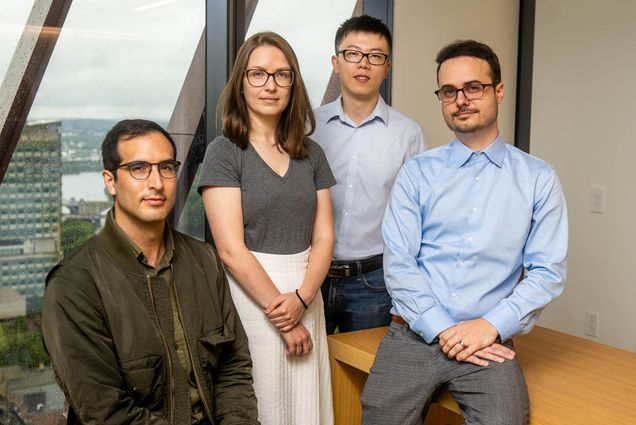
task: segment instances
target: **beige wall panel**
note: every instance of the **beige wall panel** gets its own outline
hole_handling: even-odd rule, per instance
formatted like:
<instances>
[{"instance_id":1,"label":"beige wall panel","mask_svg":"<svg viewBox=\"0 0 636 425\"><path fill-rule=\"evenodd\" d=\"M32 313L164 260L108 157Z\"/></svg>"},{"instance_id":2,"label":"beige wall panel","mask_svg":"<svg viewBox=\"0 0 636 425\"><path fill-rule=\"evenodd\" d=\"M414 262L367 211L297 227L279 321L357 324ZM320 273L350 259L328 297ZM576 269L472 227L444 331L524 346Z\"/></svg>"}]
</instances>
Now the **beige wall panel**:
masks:
<instances>
[{"instance_id":1,"label":"beige wall panel","mask_svg":"<svg viewBox=\"0 0 636 425\"><path fill-rule=\"evenodd\" d=\"M498 55L502 66L502 76L505 86L505 99L500 111L500 129L506 142L513 143L515 103L519 2L515 0L455 0L451 1L433 0L394 0L393 81L393 106L421 124L431 146L437 146L448 143L453 139L453 134L444 123L439 102L433 93L437 89L435 56L441 47L454 40L472 38L490 45Z\"/></svg>"},{"instance_id":2,"label":"beige wall panel","mask_svg":"<svg viewBox=\"0 0 636 425\"><path fill-rule=\"evenodd\" d=\"M612 0L601 2L593 0L537 0L531 139L531 152L553 164L559 173L568 201L570 225L570 244L568 266L568 281L565 293L544 312L540 324L583 337L585 311L599 312L599 337L590 339L636 352L636 274L634 270L636 227L634 220L636 207L636 168L633 164L636 153L633 100L636 95L636 55L633 45L636 38L636 2L628 0ZM592 186L606 187L606 212L601 214L590 213L590 190Z\"/></svg>"}]
</instances>

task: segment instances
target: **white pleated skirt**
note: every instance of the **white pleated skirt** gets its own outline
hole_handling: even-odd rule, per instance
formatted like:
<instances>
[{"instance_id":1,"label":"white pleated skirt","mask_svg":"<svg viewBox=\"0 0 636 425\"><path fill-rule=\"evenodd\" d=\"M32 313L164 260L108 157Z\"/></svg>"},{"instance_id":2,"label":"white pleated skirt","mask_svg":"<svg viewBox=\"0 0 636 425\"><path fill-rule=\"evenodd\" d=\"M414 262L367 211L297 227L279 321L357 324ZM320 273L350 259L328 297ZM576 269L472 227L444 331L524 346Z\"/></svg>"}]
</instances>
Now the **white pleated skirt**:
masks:
<instances>
[{"instance_id":1,"label":"white pleated skirt","mask_svg":"<svg viewBox=\"0 0 636 425\"><path fill-rule=\"evenodd\" d=\"M284 342L278 331L270 322L258 304L254 302L234 279L228 274L229 285L233 299L249 340L249 346L253 364L254 387L258 402L258 418L262 425L332 425L334 421L330 368L322 298L320 291L303 315L301 321L311 335L313 348L309 354L302 357L286 355ZM302 283L307 267L310 249L300 253L287 255L281 255L252 252L268 274L281 293L295 291Z\"/></svg>"}]
</instances>

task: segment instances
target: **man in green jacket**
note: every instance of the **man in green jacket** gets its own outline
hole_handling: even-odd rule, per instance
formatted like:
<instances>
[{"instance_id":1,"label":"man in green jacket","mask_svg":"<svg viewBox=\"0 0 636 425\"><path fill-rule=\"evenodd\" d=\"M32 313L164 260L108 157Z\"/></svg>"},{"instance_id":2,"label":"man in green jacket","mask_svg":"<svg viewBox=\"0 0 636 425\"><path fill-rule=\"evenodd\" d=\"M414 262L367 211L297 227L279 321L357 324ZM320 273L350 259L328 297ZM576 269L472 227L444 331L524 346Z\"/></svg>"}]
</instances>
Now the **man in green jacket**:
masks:
<instances>
[{"instance_id":1,"label":"man in green jacket","mask_svg":"<svg viewBox=\"0 0 636 425\"><path fill-rule=\"evenodd\" d=\"M102 146L104 183L114 199L114 207L108 214L105 226L77 252L54 267L47 278L42 323L45 343L52 360L58 382L67 397L70 424L201 424L258 424L256 402L252 385L251 362L246 336L231 299L222 265L212 247L171 229L165 221L175 202L177 174L176 147L170 135L154 122L142 120L126 120L118 123L107 135Z\"/></svg>"}]
</instances>

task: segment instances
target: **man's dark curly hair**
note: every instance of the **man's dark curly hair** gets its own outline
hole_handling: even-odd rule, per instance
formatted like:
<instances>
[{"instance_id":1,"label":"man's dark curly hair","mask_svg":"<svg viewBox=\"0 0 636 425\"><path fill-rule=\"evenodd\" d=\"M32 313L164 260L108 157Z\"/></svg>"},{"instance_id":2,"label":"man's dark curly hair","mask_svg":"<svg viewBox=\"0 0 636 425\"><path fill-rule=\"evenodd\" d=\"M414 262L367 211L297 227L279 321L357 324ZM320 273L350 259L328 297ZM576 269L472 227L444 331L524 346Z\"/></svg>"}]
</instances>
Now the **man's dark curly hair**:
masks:
<instances>
[{"instance_id":1,"label":"man's dark curly hair","mask_svg":"<svg viewBox=\"0 0 636 425\"><path fill-rule=\"evenodd\" d=\"M455 57L466 56L478 58L484 60L489 64L491 71L491 76L496 83L501 82L501 67L497 56L489 46L483 43L473 40L456 40L451 43L443 47L438 53L436 58L437 68L437 73L439 76L439 71L442 63Z\"/></svg>"}]
</instances>

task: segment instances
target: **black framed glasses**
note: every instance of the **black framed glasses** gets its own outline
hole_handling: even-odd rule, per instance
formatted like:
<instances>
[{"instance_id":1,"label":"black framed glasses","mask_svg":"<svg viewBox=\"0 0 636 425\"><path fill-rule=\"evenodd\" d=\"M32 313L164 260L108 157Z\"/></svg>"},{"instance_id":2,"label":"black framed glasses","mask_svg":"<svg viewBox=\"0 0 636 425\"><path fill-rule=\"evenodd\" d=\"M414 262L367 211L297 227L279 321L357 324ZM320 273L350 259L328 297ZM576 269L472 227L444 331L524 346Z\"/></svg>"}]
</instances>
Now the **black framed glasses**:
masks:
<instances>
[{"instance_id":1,"label":"black framed glasses","mask_svg":"<svg viewBox=\"0 0 636 425\"><path fill-rule=\"evenodd\" d=\"M457 88L452 86L444 86L434 92L435 94L442 103L450 103L456 100L459 92L462 92L465 98L469 100L476 100L482 98L486 87L492 86L494 89L500 82L487 83L489 84L479 83L470 83L461 88Z\"/></svg>"},{"instance_id":2,"label":"black framed glasses","mask_svg":"<svg viewBox=\"0 0 636 425\"><path fill-rule=\"evenodd\" d=\"M360 51L354 50L345 49L337 52L337 54L342 54L345 61L353 63L360 63L365 56L371 65L383 65L389 60L389 55L382 53L376 52L368 53L364 53Z\"/></svg>"},{"instance_id":3,"label":"black framed glasses","mask_svg":"<svg viewBox=\"0 0 636 425\"><path fill-rule=\"evenodd\" d=\"M294 72L290 70L280 70L273 73L266 72L265 70L259 69L249 69L245 71L248 82L251 86L258 87L263 87L272 76L277 86L284 88L290 87L293 83L294 79Z\"/></svg>"},{"instance_id":4,"label":"black framed glasses","mask_svg":"<svg viewBox=\"0 0 636 425\"><path fill-rule=\"evenodd\" d=\"M181 164L179 161L173 160L167 160L155 163L151 163L146 161L134 161L122 164L116 167L113 171L117 169L126 167L133 178L137 180L146 180L150 175L152 170L152 166L157 166L159 174L166 179L172 179L177 176L178 168Z\"/></svg>"}]
</instances>

